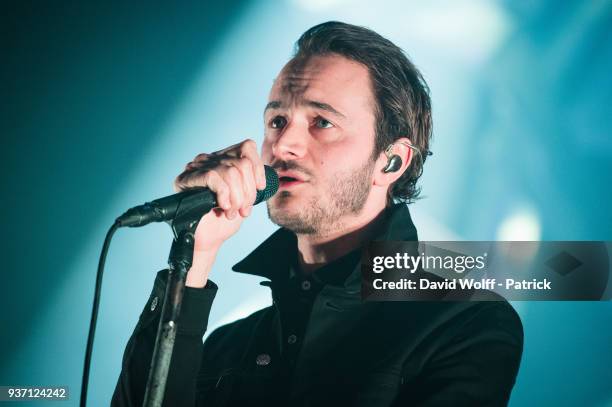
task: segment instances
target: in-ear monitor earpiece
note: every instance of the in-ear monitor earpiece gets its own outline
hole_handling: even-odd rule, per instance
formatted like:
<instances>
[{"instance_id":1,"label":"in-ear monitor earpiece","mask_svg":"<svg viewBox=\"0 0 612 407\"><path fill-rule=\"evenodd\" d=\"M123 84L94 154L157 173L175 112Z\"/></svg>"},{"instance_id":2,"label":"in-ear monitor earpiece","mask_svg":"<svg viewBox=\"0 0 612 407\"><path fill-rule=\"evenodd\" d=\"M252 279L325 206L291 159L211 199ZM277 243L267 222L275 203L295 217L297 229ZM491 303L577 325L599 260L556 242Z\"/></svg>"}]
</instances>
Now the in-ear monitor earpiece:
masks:
<instances>
[{"instance_id":1,"label":"in-ear monitor earpiece","mask_svg":"<svg viewBox=\"0 0 612 407\"><path fill-rule=\"evenodd\" d=\"M391 152L395 144L395 143L389 145L385 150L385 154L388 158L388 162L382 170L385 173L395 172L399 170L402 166L403 162L400 156ZM403 144L412 150L417 155L419 160L421 160L421 172L422 170L423 158L419 149L411 144L403 141L398 144ZM427 155L432 155L433 152L427 151Z\"/></svg>"},{"instance_id":2,"label":"in-ear monitor earpiece","mask_svg":"<svg viewBox=\"0 0 612 407\"><path fill-rule=\"evenodd\" d=\"M388 159L387 163L382 171L385 173L394 172L398 171L402 165L402 160L400 156L396 154L392 154L391 151L393 147L393 143L386 148L385 153Z\"/></svg>"}]
</instances>

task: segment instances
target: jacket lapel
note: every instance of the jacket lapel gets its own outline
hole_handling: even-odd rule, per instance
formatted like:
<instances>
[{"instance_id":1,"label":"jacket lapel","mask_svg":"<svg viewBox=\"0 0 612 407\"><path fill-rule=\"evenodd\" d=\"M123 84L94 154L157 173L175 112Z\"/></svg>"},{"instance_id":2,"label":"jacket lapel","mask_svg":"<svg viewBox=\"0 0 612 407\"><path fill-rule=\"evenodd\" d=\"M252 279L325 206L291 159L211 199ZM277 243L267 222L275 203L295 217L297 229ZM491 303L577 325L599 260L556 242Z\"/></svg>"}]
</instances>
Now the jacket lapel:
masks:
<instances>
[{"instance_id":1,"label":"jacket lapel","mask_svg":"<svg viewBox=\"0 0 612 407\"><path fill-rule=\"evenodd\" d=\"M242 273L261 276L271 280L284 279L288 277L288 269L296 255L297 247L297 241L294 233L281 227L245 258L233 266L232 270ZM387 217L383 233L371 240L378 241L417 241L418 237L416 229L412 221L409 210L405 204L395 204L387 209ZM360 286L360 266L357 266L345 282L345 287L350 293Z\"/></svg>"}]
</instances>

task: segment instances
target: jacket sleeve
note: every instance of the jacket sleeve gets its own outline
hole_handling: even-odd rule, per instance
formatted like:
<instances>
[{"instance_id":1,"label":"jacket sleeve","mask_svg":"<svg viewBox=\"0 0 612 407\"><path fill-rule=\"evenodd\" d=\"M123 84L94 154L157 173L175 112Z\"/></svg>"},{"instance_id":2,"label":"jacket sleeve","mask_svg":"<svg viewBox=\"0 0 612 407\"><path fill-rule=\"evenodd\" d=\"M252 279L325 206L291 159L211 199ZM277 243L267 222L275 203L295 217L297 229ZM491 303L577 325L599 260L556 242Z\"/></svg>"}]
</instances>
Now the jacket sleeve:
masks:
<instances>
[{"instance_id":1,"label":"jacket sleeve","mask_svg":"<svg viewBox=\"0 0 612 407\"><path fill-rule=\"evenodd\" d=\"M199 370L203 347L202 338L206 330L212 304L218 288L214 282L209 280L204 288L186 287L178 321L178 328L167 380L164 405L175 406L195 406L196 377ZM110 405L120 407L138 407L142 406L151 361L159 322L167 278L168 270L162 270L157 275L151 295L128 342L124 352L121 372Z\"/></svg>"},{"instance_id":2,"label":"jacket sleeve","mask_svg":"<svg viewBox=\"0 0 612 407\"><path fill-rule=\"evenodd\" d=\"M404 406L435 407L440 406L468 406L473 407L496 406L506 406L518 372L523 348L523 331L521 321L512 307L507 302L490 302L479 305L447 342L434 353L424 367L416 382L404 384L395 406Z\"/></svg>"}]
</instances>

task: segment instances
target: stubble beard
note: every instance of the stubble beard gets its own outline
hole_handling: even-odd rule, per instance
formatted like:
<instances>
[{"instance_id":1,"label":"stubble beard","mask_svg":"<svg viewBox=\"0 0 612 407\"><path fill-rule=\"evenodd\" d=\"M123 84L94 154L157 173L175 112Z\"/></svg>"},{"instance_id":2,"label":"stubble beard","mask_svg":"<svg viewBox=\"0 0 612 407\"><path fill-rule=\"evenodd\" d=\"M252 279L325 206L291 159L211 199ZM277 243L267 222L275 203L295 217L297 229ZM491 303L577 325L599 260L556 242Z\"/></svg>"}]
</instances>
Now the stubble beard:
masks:
<instances>
[{"instance_id":1,"label":"stubble beard","mask_svg":"<svg viewBox=\"0 0 612 407\"><path fill-rule=\"evenodd\" d=\"M324 235L331 231L342 229L346 215L358 215L365 205L371 188L371 175L376 161L369 159L367 163L359 169L336 173L333 177L328 189L322 194L326 196L313 196L305 205L294 212L290 212L283 208L283 200L293 199L291 191L280 191L277 195L267 202L268 215L272 222L297 234Z\"/></svg>"}]
</instances>

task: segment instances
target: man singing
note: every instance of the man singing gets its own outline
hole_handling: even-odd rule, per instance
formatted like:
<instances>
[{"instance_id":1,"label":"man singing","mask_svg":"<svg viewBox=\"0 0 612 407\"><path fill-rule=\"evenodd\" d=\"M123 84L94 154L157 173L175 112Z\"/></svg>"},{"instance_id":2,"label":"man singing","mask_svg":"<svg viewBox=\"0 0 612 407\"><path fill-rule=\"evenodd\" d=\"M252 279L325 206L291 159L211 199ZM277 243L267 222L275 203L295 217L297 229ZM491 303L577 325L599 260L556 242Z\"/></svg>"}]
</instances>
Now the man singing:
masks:
<instances>
[{"instance_id":1,"label":"man singing","mask_svg":"<svg viewBox=\"0 0 612 407\"><path fill-rule=\"evenodd\" d=\"M502 301L361 302L361 251L371 240L416 241L418 236L406 205L418 196L417 182L429 151L432 125L429 91L420 73L397 46L369 29L337 22L328 22L311 28L298 39L295 55L275 78L264 113L265 135L260 155L252 139L214 153L198 155L175 180L177 190L201 186L215 191L219 207L202 217L197 229L192 267L189 271L166 389L165 406L495 406L507 404L519 366L523 342L521 321L510 305ZM237 271L262 276L272 292L273 305L213 331L202 344L217 287L209 278L218 250L239 228L244 218L250 215L257 189L265 189L264 163L276 169L280 178L280 191L267 202L269 218L281 228L233 268ZM165 286L166 272L162 271L125 351L122 370L113 398L113 406L142 406Z\"/></svg>"}]
</instances>

